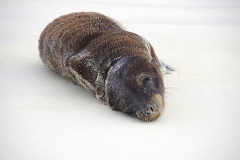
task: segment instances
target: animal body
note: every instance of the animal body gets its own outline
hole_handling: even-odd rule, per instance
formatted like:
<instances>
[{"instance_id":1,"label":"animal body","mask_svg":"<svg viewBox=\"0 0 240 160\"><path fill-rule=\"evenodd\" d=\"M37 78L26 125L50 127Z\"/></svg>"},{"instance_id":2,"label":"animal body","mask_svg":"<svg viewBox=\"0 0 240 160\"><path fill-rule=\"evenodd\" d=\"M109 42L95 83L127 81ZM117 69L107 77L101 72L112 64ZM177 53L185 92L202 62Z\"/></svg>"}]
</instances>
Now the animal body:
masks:
<instances>
[{"instance_id":1,"label":"animal body","mask_svg":"<svg viewBox=\"0 0 240 160\"><path fill-rule=\"evenodd\" d=\"M93 12L81 12L77 13L73 13L61 16L50 23L42 32L39 41L39 50L41 59L50 69L67 78L75 83L84 87L99 99L103 104L107 104L114 110L118 110L134 116L144 121L152 121L157 119L163 112L165 105L164 95L165 91L161 70L160 69L161 65L150 43L142 37L134 33L129 32L125 30L114 20L102 14Z\"/></svg>"}]
</instances>

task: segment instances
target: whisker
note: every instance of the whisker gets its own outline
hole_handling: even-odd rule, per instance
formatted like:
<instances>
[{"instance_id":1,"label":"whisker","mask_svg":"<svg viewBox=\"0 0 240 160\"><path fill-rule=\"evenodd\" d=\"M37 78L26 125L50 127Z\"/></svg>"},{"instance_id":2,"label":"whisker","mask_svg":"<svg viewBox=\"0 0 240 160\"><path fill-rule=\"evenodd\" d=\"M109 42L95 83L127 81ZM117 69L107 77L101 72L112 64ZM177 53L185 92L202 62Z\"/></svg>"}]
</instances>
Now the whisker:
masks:
<instances>
[{"instance_id":1,"label":"whisker","mask_svg":"<svg viewBox=\"0 0 240 160\"><path fill-rule=\"evenodd\" d=\"M169 90L173 91L177 89L178 88L171 87L167 87L166 86L165 91L169 91Z\"/></svg>"},{"instance_id":2,"label":"whisker","mask_svg":"<svg viewBox=\"0 0 240 160\"><path fill-rule=\"evenodd\" d=\"M170 98L174 99L175 99L175 98L172 93L173 92L177 89L173 87L169 87L165 88L165 95L164 96L165 100L168 100L168 98L172 99ZM170 91L172 92L169 92Z\"/></svg>"},{"instance_id":3,"label":"whisker","mask_svg":"<svg viewBox=\"0 0 240 160\"><path fill-rule=\"evenodd\" d=\"M164 97L166 101L169 97L171 99L172 97L175 101L175 98L172 93L168 92L165 92L165 93Z\"/></svg>"}]
</instances>

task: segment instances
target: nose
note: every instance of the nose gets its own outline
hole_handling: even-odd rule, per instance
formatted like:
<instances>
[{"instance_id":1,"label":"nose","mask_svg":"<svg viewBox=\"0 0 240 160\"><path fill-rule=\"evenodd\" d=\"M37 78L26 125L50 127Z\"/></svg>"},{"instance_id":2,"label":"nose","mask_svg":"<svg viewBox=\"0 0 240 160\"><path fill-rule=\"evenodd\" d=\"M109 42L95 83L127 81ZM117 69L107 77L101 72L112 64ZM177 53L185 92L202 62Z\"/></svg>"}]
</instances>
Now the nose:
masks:
<instances>
[{"instance_id":1,"label":"nose","mask_svg":"<svg viewBox=\"0 0 240 160\"><path fill-rule=\"evenodd\" d=\"M148 104L146 107L145 113L148 114L152 114L155 110L156 107L152 106L154 105Z\"/></svg>"}]
</instances>

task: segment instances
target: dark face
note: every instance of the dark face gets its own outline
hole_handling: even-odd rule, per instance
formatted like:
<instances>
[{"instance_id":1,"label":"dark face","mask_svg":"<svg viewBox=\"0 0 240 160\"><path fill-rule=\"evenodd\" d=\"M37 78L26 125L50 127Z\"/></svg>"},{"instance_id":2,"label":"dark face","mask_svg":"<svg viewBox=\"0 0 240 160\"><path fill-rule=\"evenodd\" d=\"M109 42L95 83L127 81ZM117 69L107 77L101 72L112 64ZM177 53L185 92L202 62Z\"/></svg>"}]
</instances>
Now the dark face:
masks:
<instances>
[{"instance_id":1,"label":"dark face","mask_svg":"<svg viewBox=\"0 0 240 160\"><path fill-rule=\"evenodd\" d=\"M140 57L126 57L117 62L117 63L109 72L107 80L107 92L109 100L109 103L112 109L119 110L128 114L135 116L144 121L153 121L157 119L162 113L164 109L164 86L162 77L160 69L155 63L148 61L144 58Z\"/></svg>"}]
</instances>

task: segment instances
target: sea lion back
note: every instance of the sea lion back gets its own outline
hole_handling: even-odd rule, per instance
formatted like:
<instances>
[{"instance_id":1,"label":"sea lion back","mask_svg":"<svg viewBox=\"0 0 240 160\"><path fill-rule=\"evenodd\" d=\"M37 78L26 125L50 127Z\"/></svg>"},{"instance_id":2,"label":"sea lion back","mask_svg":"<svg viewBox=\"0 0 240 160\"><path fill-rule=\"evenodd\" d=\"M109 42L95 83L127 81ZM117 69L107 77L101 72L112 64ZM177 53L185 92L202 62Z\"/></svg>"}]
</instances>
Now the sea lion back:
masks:
<instances>
[{"instance_id":1,"label":"sea lion back","mask_svg":"<svg viewBox=\"0 0 240 160\"><path fill-rule=\"evenodd\" d=\"M87 45L88 45L90 41L96 38L102 34L107 31L113 31L122 30L121 26L115 21L114 21L108 17L103 15L99 13L91 12L81 12L79 13L73 13L61 16L53 21L49 24L47 26L41 34L39 41L39 46L40 56L42 60L49 68L62 75L69 79L74 80L73 75L69 73L67 66L69 65L68 62L69 58L76 54Z\"/></svg>"}]
</instances>

